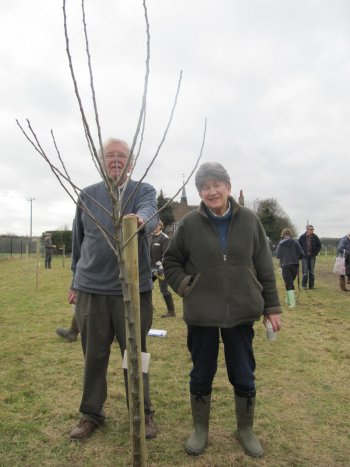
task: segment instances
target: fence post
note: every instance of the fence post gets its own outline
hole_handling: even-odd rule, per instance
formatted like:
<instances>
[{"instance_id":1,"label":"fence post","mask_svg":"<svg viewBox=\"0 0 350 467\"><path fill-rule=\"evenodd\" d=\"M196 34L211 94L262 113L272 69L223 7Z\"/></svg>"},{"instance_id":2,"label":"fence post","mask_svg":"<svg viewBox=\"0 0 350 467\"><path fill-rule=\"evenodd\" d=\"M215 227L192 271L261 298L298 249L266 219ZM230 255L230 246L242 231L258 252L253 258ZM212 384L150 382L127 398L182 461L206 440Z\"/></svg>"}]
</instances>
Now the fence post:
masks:
<instances>
[{"instance_id":1,"label":"fence post","mask_svg":"<svg viewBox=\"0 0 350 467\"><path fill-rule=\"evenodd\" d=\"M62 266L64 269L65 265L65 244L63 244L62 249Z\"/></svg>"},{"instance_id":2,"label":"fence post","mask_svg":"<svg viewBox=\"0 0 350 467\"><path fill-rule=\"evenodd\" d=\"M40 239L37 239L36 242L36 290L38 290L39 276L39 270L40 252Z\"/></svg>"}]
</instances>

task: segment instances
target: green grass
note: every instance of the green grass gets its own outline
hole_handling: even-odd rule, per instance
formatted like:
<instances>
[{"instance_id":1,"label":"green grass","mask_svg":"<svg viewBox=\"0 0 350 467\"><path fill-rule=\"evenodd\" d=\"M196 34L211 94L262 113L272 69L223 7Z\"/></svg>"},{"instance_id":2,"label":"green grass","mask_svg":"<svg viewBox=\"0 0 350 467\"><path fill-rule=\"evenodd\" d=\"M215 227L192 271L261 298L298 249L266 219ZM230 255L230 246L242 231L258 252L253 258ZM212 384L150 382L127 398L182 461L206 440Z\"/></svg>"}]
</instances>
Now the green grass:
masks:
<instances>
[{"instance_id":1,"label":"green grass","mask_svg":"<svg viewBox=\"0 0 350 467\"><path fill-rule=\"evenodd\" d=\"M155 313L153 327L169 331L166 338L149 337L148 349L151 353L150 373L152 401L156 410L155 417L159 432L157 438L147 442L149 466L348 466L350 457L349 414L350 312L350 294L342 293L332 272L334 258L321 256L316 261L316 290L300 292L297 307L293 312L284 307L283 329L274 343L267 342L262 323L256 323L255 350L256 359L257 401L255 429L266 451L264 459L254 460L243 454L234 436L235 422L232 389L227 379L222 350L214 384L208 448L201 457L190 457L184 451L184 443L192 428L188 390L188 374L192 366L186 346L186 329L181 317L181 301L176 297L177 319L160 319L165 307L156 287L154 295ZM68 433L77 422L82 385L83 362L80 342L69 344L56 337L55 328L70 323L71 307L65 302L70 279L69 261L62 268L62 261L54 259L52 270L40 269L38 291L36 285L34 258L0 262L1 281L0 286L0 466L130 466L129 430L119 349L113 347L108 376L109 392L106 404L107 424L81 445L69 441ZM282 302L284 298L283 285L276 265L276 271Z\"/></svg>"}]
</instances>

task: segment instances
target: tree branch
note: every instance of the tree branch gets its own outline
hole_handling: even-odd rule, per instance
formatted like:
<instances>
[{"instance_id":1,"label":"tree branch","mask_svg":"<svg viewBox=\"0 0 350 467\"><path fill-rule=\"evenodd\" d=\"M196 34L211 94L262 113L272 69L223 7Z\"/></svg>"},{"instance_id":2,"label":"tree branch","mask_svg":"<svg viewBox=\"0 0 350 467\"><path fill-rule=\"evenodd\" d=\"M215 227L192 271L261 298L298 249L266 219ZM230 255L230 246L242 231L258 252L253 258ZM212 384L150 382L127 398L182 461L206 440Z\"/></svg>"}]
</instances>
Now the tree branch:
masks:
<instances>
[{"instance_id":1,"label":"tree branch","mask_svg":"<svg viewBox=\"0 0 350 467\"><path fill-rule=\"evenodd\" d=\"M164 143L169 129L173 119L174 114L177 104L178 97L180 90L182 79L182 72L181 70L179 77L177 88L173 105L170 114L168 122L165 129L161 140L159 144L155 154L140 180L138 182L133 191L130 195L124 206L124 210L134 195L134 194L146 176L157 158Z\"/></svg>"}]
</instances>

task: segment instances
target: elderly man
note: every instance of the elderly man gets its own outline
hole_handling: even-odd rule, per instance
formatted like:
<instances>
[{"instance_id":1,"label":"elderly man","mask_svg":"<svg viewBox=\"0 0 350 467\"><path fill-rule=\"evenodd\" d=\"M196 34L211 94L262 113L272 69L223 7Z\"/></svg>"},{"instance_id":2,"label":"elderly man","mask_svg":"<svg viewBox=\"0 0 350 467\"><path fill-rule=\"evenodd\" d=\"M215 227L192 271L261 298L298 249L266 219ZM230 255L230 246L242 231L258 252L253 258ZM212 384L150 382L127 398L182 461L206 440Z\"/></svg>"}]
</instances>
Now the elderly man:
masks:
<instances>
[{"instance_id":1,"label":"elderly man","mask_svg":"<svg viewBox=\"0 0 350 467\"><path fill-rule=\"evenodd\" d=\"M83 391L80 409L82 416L79 424L69 433L72 440L82 440L88 437L95 429L104 423L105 417L103 406L107 396L107 382L106 378L111 344L116 338L122 355L126 348L126 337L122 286L119 276L119 267L117 258L111 249L97 222L101 224L114 236L113 220L111 215L112 205L109 192L105 182L101 181L84 189L79 198L73 226L73 243L72 260L73 282L67 298L70 304L75 303L76 320L81 334L81 341L85 359ZM102 163L108 177L122 196L123 215L135 215L138 226L141 226L157 212L156 191L151 185L130 180L126 183L127 171L122 178L122 172L128 163L129 151L127 143L118 139L109 139L103 146ZM151 270L149 262L149 252L148 237L159 222L156 215L138 234L139 254L139 276L141 319L141 351L146 352L146 337L151 326L153 310L152 303L152 287ZM143 373L146 438L156 437L156 430L153 418L153 411L149 394L148 374ZM124 370L125 383L127 384L127 376ZM86 213L90 212L94 220ZM132 168L129 164L128 171Z\"/></svg>"}]
</instances>

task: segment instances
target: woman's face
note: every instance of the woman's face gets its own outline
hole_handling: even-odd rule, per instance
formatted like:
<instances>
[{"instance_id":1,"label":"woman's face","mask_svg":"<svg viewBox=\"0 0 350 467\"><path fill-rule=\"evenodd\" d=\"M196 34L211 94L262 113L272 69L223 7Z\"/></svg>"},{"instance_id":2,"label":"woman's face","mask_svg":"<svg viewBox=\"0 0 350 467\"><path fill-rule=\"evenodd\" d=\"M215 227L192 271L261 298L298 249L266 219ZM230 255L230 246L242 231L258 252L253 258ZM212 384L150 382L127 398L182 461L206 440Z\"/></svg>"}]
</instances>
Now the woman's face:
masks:
<instances>
[{"instance_id":1,"label":"woman's face","mask_svg":"<svg viewBox=\"0 0 350 467\"><path fill-rule=\"evenodd\" d=\"M231 192L231 186L222 180L214 179L207 179L203 184L200 189L199 194L205 205L213 212L217 215L221 216L225 213L228 207L228 198Z\"/></svg>"}]
</instances>

